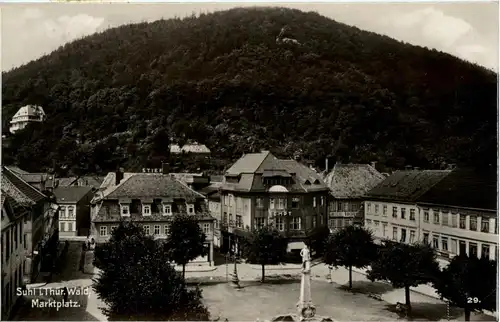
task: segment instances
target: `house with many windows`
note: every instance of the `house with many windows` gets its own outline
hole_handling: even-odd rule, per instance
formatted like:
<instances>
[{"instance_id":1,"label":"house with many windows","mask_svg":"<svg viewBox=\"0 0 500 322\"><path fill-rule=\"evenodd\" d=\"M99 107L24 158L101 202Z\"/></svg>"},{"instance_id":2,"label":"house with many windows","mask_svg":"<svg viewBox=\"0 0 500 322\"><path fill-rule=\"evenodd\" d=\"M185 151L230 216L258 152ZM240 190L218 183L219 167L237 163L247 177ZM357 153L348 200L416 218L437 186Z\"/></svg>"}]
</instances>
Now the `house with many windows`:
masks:
<instances>
[{"instance_id":1,"label":"house with many windows","mask_svg":"<svg viewBox=\"0 0 500 322\"><path fill-rule=\"evenodd\" d=\"M92 219L91 228L92 234L97 242L104 242L108 240L112 231L122 221L133 221L139 223L147 234L159 239L167 238L171 222L174 217L181 214L192 216L198 221L206 236L206 245L209 255L198 258L193 262L213 264L213 245L214 219L208 211L204 196L190 188L181 181L170 175L161 171L146 173L126 173L119 171L108 174L92 201Z\"/></svg>"},{"instance_id":2,"label":"house with many windows","mask_svg":"<svg viewBox=\"0 0 500 322\"><path fill-rule=\"evenodd\" d=\"M41 272L47 272L51 271L54 258L57 251L57 245L59 237L58 230L58 206L53 198L44 194L23 180L15 173L6 167L2 167L1 183L2 195L9 196L18 204L25 208L27 211L23 217L23 234L22 238L25 254L25 259L23 277L25 283L33 283Z\"/></svg>"},{"instance_id":3,"label":"house with many windows","mask_svg":"<svg viewBox=\"0 0 500 322\"><path fill-rule=\"evenodd\" d=\"M2 189L1 197L2 209L2 223L1 227L2 235L1 249L2 261L1 266L2 272L1 287L2 291L1 302L1 314L2 320L10 320L12 309L18 300L18 296L16 291L18 287L21 288L25 283L23 279L26 254L25 245L24 219L28 214L29 210L18 203Z\"/></svg>"},{"instance_id":4,"label":"house with many windows","mask_svg":"<svg viewBox=\"0 0 500 322\"><path fill-rule=\"evenodd\" d=\"M272 225L288 239L288 250L301 249L308 232L313 228L320 225L326 225L327 205L329 190L319 174L310 168L294 160L288 160L278 159L268 151L245 154L226 171L220 190L221 196L221 203L223 243L230 246L237 252L240 239L253 229L262 227L266 225Z\"/></svg>"},{"instance_id":5,"label":"house with many windows","mask_svg":"<svg viewBox=\"0 0 500 322\"><path fill-rule=\"evenodd\" d=\"M54 190L54 194L59 205L59 232L60 236L88 236L90 229L90 202L93 197L93 189L88 186L67 186L65 187L58 187Z\"/></svg>"},{"instance_id":6,"label":"house with many windows","mask_svg":"<svg viewBox=\"0 0 500 322\"><path fill-rule=\"evenodd\" d=\"M10 122L11 125L9 129L11 133L15 133L19 130L23 129L30 123L37 122L41 122L45 120L46 114L41 106L31 105L27 105L20 108L15 114Z\"/></svg>"},{"instance_id":7,"label":"house with many windows","mask_svg":"<svg viewBox=\"0 0 500 322\"><path fill-rule=\"evenodd\" d=\"M205 196L208 204L208 209L212 217L214 217L214 247L221 247L221 231L220 227L221 217L221 196L219 191L221 186L221 182L214 182L208 186L203 188L198 191Z\"/></svg>"},{"instance_id":8,"label":"house with many windows","mask_svg":"<svg viewBox=\"0 0 500 322\"><path fill-rule=\"evenodd\" d=\"M365 226L373 232L375 238L379 240L388 239L405 243L412 243L422 240L419 227L420 219L421 214L417 205L418 198L447 176L451 172L447 170L406 170L395 172L366 193L364 210Z\"/></svg>"},{"instance_id":9,"label":"house with many windows","mask_svg":"<svg viewBox=\"0 0 500 322\"><path fill-rule=\"evenodd\" d=\"M470 256L484 257L494 260L498 258L498 231L496 171L487 171L464 168L456 168L448 175L419 198L417 204L422 215L420 219L420 225L422 232L422 241L429 243L436 249L441 258L448 260L453 257L460 254L466 254Z\"/></svg>"},{"instance_id":10,"label":"house with many windows","mask_svg":"<svg viewBox=\"0 0 500 322\"><path fill-rule=\"evenodd\" d=\"M333 231L354 224L363 225L364 221L363 203L365 194L375 186L386 178L375 169L374 165L364 164L346 164L336 163L332 170L326 175L324 180L330 190L328 212L328 227Z\"/></svg>"}]
</instances>

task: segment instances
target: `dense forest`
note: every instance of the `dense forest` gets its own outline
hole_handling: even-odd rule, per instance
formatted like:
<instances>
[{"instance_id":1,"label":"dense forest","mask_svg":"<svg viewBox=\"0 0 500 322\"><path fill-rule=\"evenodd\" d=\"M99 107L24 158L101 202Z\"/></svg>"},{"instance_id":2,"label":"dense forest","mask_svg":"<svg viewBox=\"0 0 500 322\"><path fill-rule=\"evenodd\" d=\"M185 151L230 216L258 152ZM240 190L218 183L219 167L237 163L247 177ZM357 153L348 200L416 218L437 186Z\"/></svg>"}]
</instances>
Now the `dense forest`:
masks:
<instances>
[{"instance_id":1,"label":"dense forest","mask_svg":"<svg viewBox=\"0 0 500 322\"><path fill-rule=\"evenodd\" d=\"M382 167L399 168L410 165L437 169L448 163L481 165L496 162L497 142L497 77L496 73L444 53L407 44L331 20L317 13L281 8L238 8L199 16L128 25L104 31L67 44L46 56L3 74L2 112L4 140L3 159L4 164L15 163L26 170L37 171L53 167L79 172L97 172L112 171L121 166L131 170L146 166L156 166L163 160L172 162L168 147L169 142L182 143L193 140L207 145L213 152L213 161L196 164L189 158L189 167L222 167L245 153L267 149L282 157L301 157L323 165L325 157L346 162L377 162ZM17 110L25 104L41 105L47 114L47 120L40 124L34 124L8 138L8 123ZM283 36L297 41L279 41L277 37L284 26L288 28Z\"/></svg>"}]
</instances>

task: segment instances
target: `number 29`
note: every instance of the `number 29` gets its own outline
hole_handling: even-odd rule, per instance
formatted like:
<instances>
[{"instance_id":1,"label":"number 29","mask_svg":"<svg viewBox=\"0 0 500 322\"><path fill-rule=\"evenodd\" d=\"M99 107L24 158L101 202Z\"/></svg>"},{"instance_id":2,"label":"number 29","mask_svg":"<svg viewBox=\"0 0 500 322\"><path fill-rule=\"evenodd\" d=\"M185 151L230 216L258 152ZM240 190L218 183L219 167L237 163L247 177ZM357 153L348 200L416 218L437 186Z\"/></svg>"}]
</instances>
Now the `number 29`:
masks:
<instances>
[{"instance_id":1,"label":"number 29","mask_svg":"<svg viewBox=\"0 0 500 322\"><path fill-rule=\"evenodd\" d=\"M480 303L479 299L476 297L467 297L467 303L470 304L475 304Z\"/></svg>"}]
</instances>

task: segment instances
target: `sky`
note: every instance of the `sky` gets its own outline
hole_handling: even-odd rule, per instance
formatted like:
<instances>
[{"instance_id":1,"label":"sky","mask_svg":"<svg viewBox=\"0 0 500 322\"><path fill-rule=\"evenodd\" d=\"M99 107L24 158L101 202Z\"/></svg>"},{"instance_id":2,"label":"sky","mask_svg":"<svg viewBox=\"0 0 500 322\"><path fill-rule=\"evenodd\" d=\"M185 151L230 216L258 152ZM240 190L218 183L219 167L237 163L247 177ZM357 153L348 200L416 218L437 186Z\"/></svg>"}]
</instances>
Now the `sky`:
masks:
<instances>
[{"instance_id":1,"label":"sky","mask_svg":"<svg viewBox=\"0 0 500 322\"><path fill-rule=\"evenodd\" d=\"M251 6L277 6L294 8L306 11L315 11L322 15L343 23L388 36L407 43L436 49L489 68L498 72L498 19L498 2L454 2L358 3L232 3L228 2L224 3L106 3L5 3L0 4L1 16L1 57L2 71L6 71L40 57L75 39L124 24L146 21L154 21L162 18L183 17L188 15L229 9L234 7Z\"/></svg>"}]
</instances>

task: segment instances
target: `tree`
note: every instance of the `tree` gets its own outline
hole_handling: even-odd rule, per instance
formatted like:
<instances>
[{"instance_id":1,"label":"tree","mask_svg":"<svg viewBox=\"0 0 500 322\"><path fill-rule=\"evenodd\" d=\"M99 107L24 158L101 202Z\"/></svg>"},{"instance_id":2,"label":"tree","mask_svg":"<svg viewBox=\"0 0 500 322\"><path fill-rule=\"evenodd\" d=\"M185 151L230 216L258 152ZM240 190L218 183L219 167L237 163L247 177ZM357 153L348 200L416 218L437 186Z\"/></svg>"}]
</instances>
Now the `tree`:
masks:
<instances>
[{"instance_id":1,"label":"tree","mask_svg":"<svg viewBox=\"0 0 500 322\"><path fill-rule=\"evenodd\" d=\"M266 226L252 232L249 238L245 240L243 251L244 255L250 263L260 264L262 269L262 275L261 282L265 282L265 265L270 265L277 264L283 261L286 255L287 241L276 229Z\"/></svg>"},{"instance_id":2,"label":"tree","mask_svg":"<svg viewBox=\"0 0 500 322\"><path fill-rule=\"evenodd\" d=\"M362 227L348 226L337 231L329 236L325 244L324 253L324 263L335 266L345 266L349 271L349 289L352 288L352 267L363 268L368 266L375 257L377 250L376 246L373 241L373 237L371 233Z\"/></svg>"},{"instance_id":3,"label":"tree","mask_svg":"<svg viewBox=\"0 0 500 322\"><path fill-rule=\"evenodd\" d=\"M461 255L453 258L448 266L443 269L434 285L438 294L443 298L447 300L453 305L463 308L465 315L465 321L470 321L470 315L471 311L489 310L493 311L496 309L497 269L497 263L486 258L469 257L466 255Z\"/></svg>"},{"instance_id":4,"label":"tree","mask_svg":"<svg viewBox=\"0 0 500 322\"><path fill-rule=\"evenodd\" d=\"M325 248L325 244L330 234L330 231L328 227L324 226L317 226L310 231L308 240L307 241L311 250L315 252L315 256L318 257L322 256L324 253Z\"/></svg>"},{"instance_id":5,"label":"tree","mask_svg":"<svg viewBox=\"0 0 500 322\"><path fill-rule=\"evenodd\" d=\"M198 221L193 216L179 215L180 216L175 216L171 224L168 238L165 246L172 260L179 265L182 265L182 276L185 277L185 267L188 262L200 256L203 256L206 252L205 241L206 237L199 225Z\"/></svg>"},{"instance_id":6,"label":"tree","mask_svg":"<svg viewBox=\"0 0 500 322\"><path fill-rule=\"evenodd\" d=\"M385 280L390 282L394 288L405 288L405 300L409 311L411 311L410 294L410 287L415 287L421 284L425 284L430 282L434 282L439 272L439 266L433 249L428 244L417 244L411 245L389 241L385 241L383 246L380 247L376 258L371 265L371 269L368 270L368 279L372 281L377 280Z\"/></svg>"},{"instance_id":7,"label":"tree","mask_svg":"<svg viewBox=\"0 0 500 322\"><path fill-rule=\"evenodd\" d=\"M94 264L101 270L99 276L93 280L93 288L100 298L106 303L108 308L103 311L110 320L194 320L203 321L209 319L208 310L203 306L201 293L199 289L189 290L184 280L169 263L168 254L164 251L163 247L150 236L146 236L141 228L133 223L125 224L121 223L113 233L109 241L96 247Z\"/></svg>"}]
</instances>

